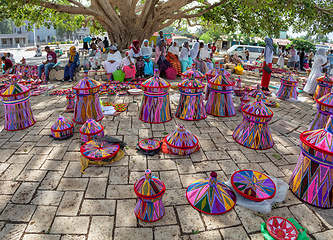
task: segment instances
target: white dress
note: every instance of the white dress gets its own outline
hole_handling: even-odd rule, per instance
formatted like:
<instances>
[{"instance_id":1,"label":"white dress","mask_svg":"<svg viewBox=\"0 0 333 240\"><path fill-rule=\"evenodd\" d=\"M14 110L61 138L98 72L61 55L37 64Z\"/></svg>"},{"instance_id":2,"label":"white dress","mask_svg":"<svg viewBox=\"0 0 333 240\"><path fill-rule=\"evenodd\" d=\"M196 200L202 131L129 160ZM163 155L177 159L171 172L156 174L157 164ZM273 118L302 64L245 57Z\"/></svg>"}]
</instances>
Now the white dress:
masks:
<instances>
[{"instance_id":1,"label":"white dress","mask_svg":"<svg viewBox=\"0 0 333 240\"><path fill-rule=\"evenodd\" d=\"M106 60L103 64L103 68L104 67L107 73L112 73L117 70L118 67L120 67L122 60L122 59L121 55L119 51L116 51L114 54L108 53L107 62ZM111 60L116 62L112 63L109 62Z\"/></svg>"},{"instance_id":2,"label":"white dress","mask_svg":"<svg viewBox=\"0 0 333 240\"><path fill-rule=\"evenodd\" d=\"M285 67L284 66L284 58L286 54L286 52L283 52L280 56L278 60L277 65L281 68Z\"/></svg>"}]
</instances>

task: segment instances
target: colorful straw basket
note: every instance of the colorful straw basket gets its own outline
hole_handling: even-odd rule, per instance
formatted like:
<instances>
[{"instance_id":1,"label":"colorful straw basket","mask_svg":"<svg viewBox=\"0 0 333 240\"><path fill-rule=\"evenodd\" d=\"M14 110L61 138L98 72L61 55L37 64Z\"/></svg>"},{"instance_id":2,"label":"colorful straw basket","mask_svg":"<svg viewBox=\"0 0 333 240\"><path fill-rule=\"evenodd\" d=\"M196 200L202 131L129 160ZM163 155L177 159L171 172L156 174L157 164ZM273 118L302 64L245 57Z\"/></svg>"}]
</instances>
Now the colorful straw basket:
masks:
<instances>
[{"instance_id":1,"label":"colorful straw basket","mask_svg":"<svg viewBox=\"0 0 333 240\"><path fill-rule=\"evenodd\" d=\"M162 198L166 190L164 183L159 179L152 175L149 169L145 171L145 175L136 181L134 185L134 191L138 198L135 208L134 212L137 218L145 222L154 222L160 220L164 216L165 212L164 206L162 200Z\"/></svg>"},{"instance_id":2,"label":"colorful straw basket","mask_svg":"<svg viewBox=\"0 0 333 240\"><path fill-rule=\"evenodd\" d=\"M2 99L4 106L4 129L8 131L15 131L24 129L29 127L35 124L36 122L35 118L34 118L30 103L30 97L29 93L30 89L18 83L15 83L15 77L14 79L14 83L10 84L0 95Z\"/></svg>"},{"instance_id":3,"label":"colorful straw basket","mask_svg":"<svg viewBox=\"0 0 333 240\"><path fill-rule=\"evenodd\" d=\"M261 89L260 86L260 84L257 84L255 88L254 90L253 88L253 90L249 92L249 96L256 98L254 97L256 97L259 92L262 96L261 98L264 99L268 98L267 97Z\"/></svg>"},{"instance_id":4,"label":"colorful straw basket","mask_svg":"<svg viewBox=\"0 0 333 240\"><path fill-rule=\"evenodd\" d=\"M289 184L290 190L300 199L312 205L323 208L333 208L333 202L333 146L332 142L333 136L333 124L332 122L333 118L331 115L324 129L321 129L303 132L300 136L300 141L301 153L296 166L291 176Z\"/></svg>"},{"instance_id":5,"label":"colorful straw basket","mask_svg":"<svg viewBox=\"0 0 333 240\"><path fill-rule=\"evenodd\" d=\"M61 116L60 116L55 123L51 128L51 135L56 139L64 139L73 136L74 124L65 118Z\"/></svg>"},{"instance_id":6,"label":"colorful straw basket","mask_svg":"<svg viewBox=\"0 0 333 240\"><path fill-rule=\"evenodd\" d=\"M198 138L187 130L186 130L184 126L178 125L177 129L172 133L166 136L165 141L166 144L168 149L174 154L179 155L188 155L196 151L199 143Z\"/></svg>"},{"instance_id":7,"label":"colorful straw basket","mask_svg":"<svg viewBox=\"0 0 333 240\"><path fill-rule=\"evenodd\" d=\"M104 141L102 141L95 139L84 144L80 149L81 154L85 157L92 161L102 161L106 162L110 161L116 156L120 149L120 145L117 143L111 143Z\"/></svg>"},{"instance_id":8,"label":"colorful straw basket","mask_svg":"<svg viewBox=\"0 0 333 240\"><path fill-rule=\"evenodd\" d=\"M331 115L333 115L333 93L331 92L320 98L316 100L317 113L314 118L314 119L311 124L309 130L312 130L321 129L325 127Z\"/></svg>"},{"instance_id":9,"label":"colorful straw basket","mask_svg":"<svg viewBox=\"0 0 333 240\"><path fill-rule=\"evenodd\" d=\"M205 73L205 77L207 81L215 77L219 72L220 71L219 62L215 62L215 66L214 68L210 70Z\"/></svg>"},{"instance_id":10,"label":"colorful straw basket","mask_svg":"<svg viewBox=\"0 0 333 240\"><path fill-rule=\"evenodd\" d=\"M74 111L75 105L75 95L71 92L66 96L67 102L66 110L69 111Z\"/></svg>"},{"instance_id":11,"label":"colorful straw basket","mask_svg":"<svg viewBox=\"0 0 333 240\"><path fill-rule=\"evenodd\" d=\"M183 120L195 121L207 118L206 112L203 101L203 90L204 86L199 80L192 78L190 79L185 79L180 83L178 85L180 93L180 97L178 106L176 111L175 116Z\"/></svg>"},{"instance_id":12,"label":"colorful straw basket","mask_svg":"<svg viewBox=\"0 0 333 240\"><path fill-rule=\"evenodd\" d=\"M101 106L99 101L99 97L98 93L100 89L100 83L92 79L89 79L86 71L84 78L76 84L73 88L73 90L76 95L76 101L73 120L76 123L83 124L89 119L93 119L96 121L102 120L104 116L102 112Z\"/></svg>"},{"instance_id":13,"label":"colorful straw basket","mask_svg":"<svg viewBox=\"0 0 333 240\"><path fill-rule=\"evenodd\" d=\"M191 78L192 75L193 77L201 82L203 82L203 81L205 77L200 71L196 69L195 64L196 63L193 63L191 68L187 70L181 74L181 77L184 81L184 79Z\"/></svg>"},{"instance_id":14,"label":"colorful straw basket","mask_svg":"<svg viewBox=\"0 0 333 240\"><path fill-rule=\"evenodd\" d=\"M104 135L104 127L93 119L90 119L86 121L79 130L80 131L81 139L83 142L87 142L91 140L95 137L98 136L103 137Z\"/></svg>"},{"instance_id":15,"label":"colorful straw basket","mask_svg":"<svg viewBox=\"0 0 333 240\"><path fill-rule=\"evenodd\" d=\"M271 236L275 239L280 240L297 240L298 236L298 232L295 226L288 220L282 217L277 216L273 216L267 220L267 229L270 235Z\"/></svg>"},{"instance_id":16,"label":"colorful straw basket","mask_svg":"<svg viewBox=\"0 0 333 240\"><path fill-rule=\"evenodd\" d=\"M261 98L261 94L258 94L256 99L253 103L244 105L242 108L243 116L243 120L237 127L233 133L233 137L235 141L244 146L248 148L259 150L263 150L271 148L274 144L273 140L268 124L273 116L273 112L263 103Z\"/></svg>"},{"instance_id":17,"label":"colorful straw basket","mask_svg":"<svg viewBox=\"0 0 333 240\"><path fill-rule=\"evenodd\" d=\"M142 83L142 87L144 92L143 94L140 111L139 119L144 122L156 124L167 122L172 119L171 112L169 94L169 90L171 86L170 83L159 77L159 70L155 69L153 77L149 79Z\"/></svg>"},{"instance_id":18,"label":"colorful straw basket","mask_svg":"<svg viewBox=\"0 0 333 240\"><path fill-rule=\"evenodd\" d=\"M298 95L297 90L298 81L293 79L291 75L291 73L290 73L283 78L281 78L281 84L279 89L276 95L279 99L285 100L289 99L293 99L297 100L298 99Z\"/></svg>"},{"instance_id":19,"label":"colorful straw basket","mask_svg":"<svg viewBox=\"0 0 333 240\"><path fill-rule=\"evenodd\" d=\"M314 100L318 99L327 94L331 92L332 87L333 83L333 77L329 78L326 73L325 76L320 77L316 80L317 82L317 87L315 93L313 97Z\"/></svg>"},{"instance_id":20,"label":"colorful straw basket","mask_svg":"<svg viewBox=\"0 0 333 240\"><path fill-rule=\"evenodd\" d=\"M241 112L241 109L242 107L250 102L250 97L249 99L248 93L246 90L244 94L242 97L240 97L241 102L239 107L238 110L239 111Z\"/></svg>"},{"instance_id":21,"label":"colorful straw basket","mask_svg":"<svg viewBox=\"0 0 333 240\"><path fill-rule=\"evenodd\" d=\"M192 206L194 208L199 211L207 214L216 215L227 213L228 211L232 210L236 203L236 197L234 193L231 188L224 183L217 179L217 172L211 172L209 179L202 179L195 181L188 186L186 192L186 197L188 201Z\"/></svg>"}]
</instances>

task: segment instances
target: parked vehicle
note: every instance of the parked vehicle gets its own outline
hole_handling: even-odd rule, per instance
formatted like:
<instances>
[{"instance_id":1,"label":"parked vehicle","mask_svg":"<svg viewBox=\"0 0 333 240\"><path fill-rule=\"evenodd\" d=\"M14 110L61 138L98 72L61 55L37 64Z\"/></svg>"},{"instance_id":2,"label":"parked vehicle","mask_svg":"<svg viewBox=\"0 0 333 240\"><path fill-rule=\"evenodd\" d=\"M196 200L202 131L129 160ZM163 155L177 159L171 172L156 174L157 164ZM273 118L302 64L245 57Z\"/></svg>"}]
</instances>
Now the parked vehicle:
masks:
<instances>
[{"instance_id":1,"label":"parked vehicle","mask_svg":"<svg viewBox=\"0 0 333 240\"><path fill-rule=\"evenodd\" d=\"M246 60L246 49L248 49L250 54L249 56L249 60L254 60L258 58L262 53L265 48L260 46L242 45L234 45L229 49L227 50L227 54L230 56L236 55L244 60L245 58Z\"/></svg>"}]
</instances>

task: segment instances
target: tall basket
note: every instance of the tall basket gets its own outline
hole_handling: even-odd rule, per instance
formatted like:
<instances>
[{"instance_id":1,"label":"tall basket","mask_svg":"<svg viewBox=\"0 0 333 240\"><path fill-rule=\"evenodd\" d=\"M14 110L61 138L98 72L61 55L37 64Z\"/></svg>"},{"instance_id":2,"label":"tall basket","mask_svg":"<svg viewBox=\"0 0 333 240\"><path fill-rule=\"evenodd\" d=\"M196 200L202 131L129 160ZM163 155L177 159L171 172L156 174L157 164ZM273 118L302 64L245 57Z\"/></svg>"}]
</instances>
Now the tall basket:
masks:
<instances>
[{"instance_id":1,"label":"tall basket","mask_svg":"<svg viewBox=\"0 0 333 240\"><path fill-rule=\"evenodd\" d=\"M76 123L81 124L85 123L89 119L93 119L98 122L98 121L102 120L104 116L102 112L101 106L99 100L100 83L93 79L88 78L87 72L85 72L84 78L76 84L73 88L73 90L76 95L76 101L75 105L73 121Z\"/></svg>"},{"instance_id":2,"label":"tall basket","mask_svg":"<svg viewBox=\"0 0 333 240\"><path fill-rule=\"evenodd\" d=\"M36 123L30 103L30 95L29 93L30 89L16 82L16 77L12 77L13 81L0 95L2 99L4 106L4 129L8 131L16 131L24 129L30 127Z\"/></svg>"},{"instance_id":3,"label":"tall basket","mask_svg":"<svg viewBox=\"0 0 333 240\"><path fill-rule=\"evenodd\" d=\"M142 83L142 88L144 92L143 94L140 111L139 119L144 122L156 124L167 122L172 119L171 112L169 94L169 90L171 85L163 79L159 77L159 70L155 69L153 77L149 79Z\"/></svg>"},{"instance_id":4,"label":"tall basket","mask_svg":"<svg viewBox=\"0 0 333 240\"><path fill-rule=\"evenodd\" d=\"M321 129L325 127L328 121L330 116L333 115L333 93L331 92L322 97L318 99L316 99L317 110L318 110L316 115L315 115L314 119L311 124L309 130L312 130Z\"/></svg>"},{"instance_id":5,"label":"tall basket","mask_svg":"<svg viewBox=\"0 0 333 240\"><path fill-rule=\"evenodd\" d=\"M281 78L281 84L279 89L276 95L279 99L285 100L289 99L293 99L297 100L298 99L298 95L297 90L298 81L293 79L290 73L288 73L290 74L283 78Z\"/></svg>"},{"instance_id":6,"label":"tall basket","mask_svg":"<svg viewBox=\"0 0 333 240\"><path fill-rule=\"evenodd\" d=\"M318 99L327 94L331 92L332 87L333 83L333 78L329 78L326 73L325 76L320 77L316 80L317 82L317 87L315 93L313 97L314 100Z\"/></svg>"}]
</instances>

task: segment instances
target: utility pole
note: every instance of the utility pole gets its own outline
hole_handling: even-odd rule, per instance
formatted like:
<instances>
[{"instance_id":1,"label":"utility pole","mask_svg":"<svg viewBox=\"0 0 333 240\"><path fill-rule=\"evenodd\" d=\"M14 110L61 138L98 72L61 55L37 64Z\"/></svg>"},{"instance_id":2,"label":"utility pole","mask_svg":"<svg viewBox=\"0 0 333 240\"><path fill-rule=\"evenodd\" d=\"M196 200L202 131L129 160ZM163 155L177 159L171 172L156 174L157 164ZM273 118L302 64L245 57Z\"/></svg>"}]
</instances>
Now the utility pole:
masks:
<instances>
[{"instance_id":1,"label":"utility pole","mask_svg":"<svg viewBox=\"0 0 333 240\"><path fill-rule=\"evenodd\" d=\"M36 40L35 27L35 23L33 26L34 42L34 46L36 47Z\"/></svg>"}]
</instances>

